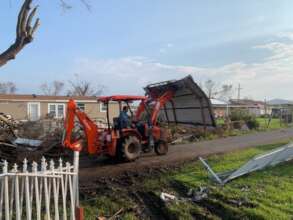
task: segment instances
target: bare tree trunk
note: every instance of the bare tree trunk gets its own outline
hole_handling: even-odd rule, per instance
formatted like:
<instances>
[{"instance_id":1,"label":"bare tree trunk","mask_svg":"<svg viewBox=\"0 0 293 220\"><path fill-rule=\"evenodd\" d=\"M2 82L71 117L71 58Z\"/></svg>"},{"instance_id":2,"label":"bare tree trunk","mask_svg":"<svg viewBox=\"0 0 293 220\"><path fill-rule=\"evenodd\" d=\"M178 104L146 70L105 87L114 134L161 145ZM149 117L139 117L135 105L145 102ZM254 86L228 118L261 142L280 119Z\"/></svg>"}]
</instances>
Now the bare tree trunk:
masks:
<instances>
[{"instance_id":1,"label":"bare tree trunk","mask_svg":"<svg viewBox=\"0 0 293 220\"><path fill-rule=\"evenodd\" d=\"M32 10L31 7L32 0L24 0L24 2L18 15L18 18L16 30L16 38L14 43L6 50L2 53L0 55L0 67L4 65L9 61L13 59L15 59L16 55L28 44L33 41L33 36L35 32L40 24L39 18L36 19L33 26L32 25L32 21L35 14L37 10L37 7L34 7Z\"/></svg>"}]
</instances>

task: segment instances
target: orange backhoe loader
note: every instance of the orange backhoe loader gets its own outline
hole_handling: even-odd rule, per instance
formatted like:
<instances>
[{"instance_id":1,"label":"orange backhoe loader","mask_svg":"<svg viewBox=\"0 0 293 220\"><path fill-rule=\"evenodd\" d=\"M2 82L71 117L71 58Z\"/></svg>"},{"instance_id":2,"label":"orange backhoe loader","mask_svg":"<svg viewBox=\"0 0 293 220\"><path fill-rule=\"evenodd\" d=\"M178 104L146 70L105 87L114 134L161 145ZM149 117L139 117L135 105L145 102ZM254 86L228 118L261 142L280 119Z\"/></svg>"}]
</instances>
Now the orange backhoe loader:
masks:
<instances>
[{"instance_id":1,"label":"orange backhoe loader","mask_svg":"<svg viewBox=\"0 0 293 220\"><path fill-rule=\"evenodd\" d=\"M64 125L65 127L65 132L63 138L63 145L75 151L80 151L83 149L87 149L88 154L101 155L106 155L115 158L122 159L128 161L132 161L138 158L142 152L149 152L154 149L155 152L159 155L163 155L168 152L167 135L167 131L158 124L158 116L161 108L173 97L174 93L172 91L168 91L158 97L135 96L123 95L109 96L97 98L99 102L103 102L107 107L107 128L98 127L96 123L91 120L83 111L78 108L74 100L69 100L67 107L67 112ZM139 101L140 103L135 113L135 115L131 110L130 123L128 127L119 127L118 118L109 119L109 103L118 102L121 112L122 106L126 106L130 107L130 102ZM82 128L84 135L77 137L73 135L76 122L76 118L77 118ZM114 121L112 126L109 121Z\"/></svg>"}]
</instances>

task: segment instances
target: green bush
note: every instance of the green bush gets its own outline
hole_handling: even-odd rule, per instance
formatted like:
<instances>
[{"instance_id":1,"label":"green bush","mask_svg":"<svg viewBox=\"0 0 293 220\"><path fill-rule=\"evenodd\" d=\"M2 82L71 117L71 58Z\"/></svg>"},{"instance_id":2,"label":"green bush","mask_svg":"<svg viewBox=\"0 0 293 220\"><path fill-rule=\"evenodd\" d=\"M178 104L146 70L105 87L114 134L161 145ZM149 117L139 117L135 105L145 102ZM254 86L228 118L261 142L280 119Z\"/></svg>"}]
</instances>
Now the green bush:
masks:
<instances>
[{"instance_id":1,"label":"green bush","mask_svg":"<svg viewBox=\"0 0 293 220\"><path fill-rule=\"evenodd\" d=\"M247 110L241 109L237 109L239 110L232 110L230 116L230 120L233 121L245 121L249 120L251 116Z\"/></svg>"},{"instance_id":2,"label":"green bush","mask_svg":"<svg viewBox=\"0 0 293 220\"><path fill-rule=\"evenodd\" d=\"M257 121L255 117L251 118L250 120L246 121L246 124L249 129L256 129L260 127L259 121Z\"/></svg>"},{"instance_id":3,"label":"green bush","mask_svg":"<svg viewBox=\"0 0 293 220\"><path fill-rule=\"evenodd\" d=\"M231 112L230 119L232 122L239 121L244 121L249 129L257 129L260 125L258 121L257 121L255 116L250 114L249 113L247 110L239 109L238 110L234 110Z\"/></svg>"}]
</instances>

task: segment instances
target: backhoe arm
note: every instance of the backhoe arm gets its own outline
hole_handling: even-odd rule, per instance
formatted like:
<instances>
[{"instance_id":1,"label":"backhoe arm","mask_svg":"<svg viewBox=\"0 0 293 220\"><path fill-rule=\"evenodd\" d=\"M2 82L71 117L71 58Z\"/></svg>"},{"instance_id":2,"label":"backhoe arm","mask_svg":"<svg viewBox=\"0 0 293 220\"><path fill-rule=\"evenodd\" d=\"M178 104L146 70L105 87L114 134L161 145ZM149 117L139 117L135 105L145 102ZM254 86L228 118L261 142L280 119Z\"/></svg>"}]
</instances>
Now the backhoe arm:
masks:
<instances>
[{"instance_id":1,"label":"backhoe arm","mask_svg":"<svg viewBox=\"0 0 293 220\"><path fill-rule=\"evenodd\" d=\"M63 146L69 148L74 151L81 151L83 146L82 147L82 142L79 140L72 140L72 132L74 128L75 116L76 116L83 128L85 133L87 146L87 150L89 154L93 154L97 153L100 149L98 138L98 129L96 124L90 119L88 117L85 113L79 110L74 100L70 99L68 102L67 106L67 110L66 117L64 122L65 134L63 138Z\"/></svg>"},{"instance_id":2,"label":"backhoe arm","mask_svg":"<svg viewBox=\"0 0 293 220\"><path fill-rule=\"evenodd\" d=\"M140 118L142 113L146 110L145 106L146 104L146 100L141 100L140 105L139 103L138 107L136 111L135 118L136 121L139 121Z\"/></svg>"},{"instance_id":3,"label":"backhoe arm","mask_svg":"<svg viewBox=\"0 0 293 220\"><path fill-rule=\"evenodd\" d=\"M170 91L165 92L164 94L157 98L155 105L153 109L152 116L151 114L151 119L152 125L156 125L157 123L157 119L160 111L163 106L169 101L173 98L174 94L174 92L170 90Z\"/></svg>"},{"instance_id":4,"label":"backhoe arm","mask_svg":"<svg viewBox=\"0 0 293 220\"><path fill-rule=\"evenodd\" d=\"M155 102L154 108L150 114L150 117L152 125L156 125L157 123L158 114L159 114L161 108L169 101L173 98L174 94L174 92L170 90L170 91L165 92L164 94L154 99L154 98L152 99L150 98L146 100L142 100L139 105L136 112L136 117L135 115L136 120L139 120L141 116L142 112L146 111L148 103Z\"/></svg>"}]
</instances>

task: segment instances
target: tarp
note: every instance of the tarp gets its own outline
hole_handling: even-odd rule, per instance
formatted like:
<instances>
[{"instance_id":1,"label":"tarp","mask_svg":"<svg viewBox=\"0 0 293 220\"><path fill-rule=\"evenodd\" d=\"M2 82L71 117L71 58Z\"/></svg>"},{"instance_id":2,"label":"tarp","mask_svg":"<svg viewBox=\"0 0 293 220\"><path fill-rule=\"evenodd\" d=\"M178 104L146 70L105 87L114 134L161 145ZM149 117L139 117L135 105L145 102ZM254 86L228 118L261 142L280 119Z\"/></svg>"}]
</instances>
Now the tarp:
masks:
<instances>
[{"instance_id":1,"label":"tarp","mask_svg":"<svg viewBox=\"0 0 293 220\"><path fill-rule=\"evenodd\" d=\"M166 122L180 124L186 124L198 126L216 126L213 113L212 106L209 99L201 88L194 82L193 78L190 75L182 79L178 80L167 81L151 84L145 87L146 95L155 98L160 96L169 90L173 90L175 94L172 100L166 104L164 108L161 109L160 114L160 119Z\"/></svg>"}]
</instances>

